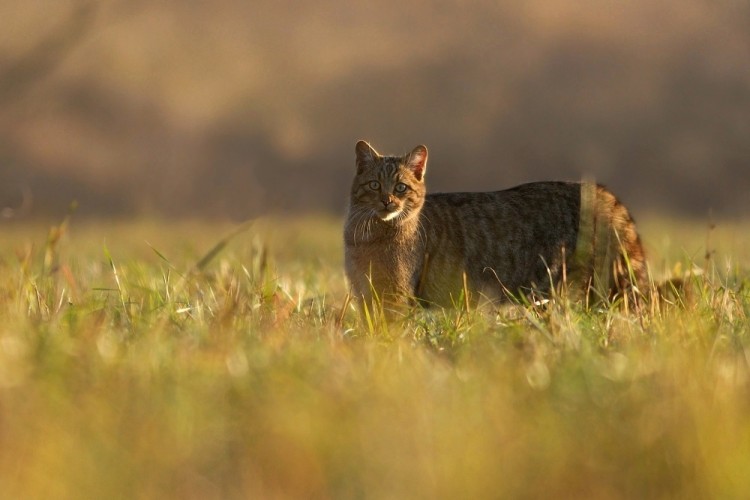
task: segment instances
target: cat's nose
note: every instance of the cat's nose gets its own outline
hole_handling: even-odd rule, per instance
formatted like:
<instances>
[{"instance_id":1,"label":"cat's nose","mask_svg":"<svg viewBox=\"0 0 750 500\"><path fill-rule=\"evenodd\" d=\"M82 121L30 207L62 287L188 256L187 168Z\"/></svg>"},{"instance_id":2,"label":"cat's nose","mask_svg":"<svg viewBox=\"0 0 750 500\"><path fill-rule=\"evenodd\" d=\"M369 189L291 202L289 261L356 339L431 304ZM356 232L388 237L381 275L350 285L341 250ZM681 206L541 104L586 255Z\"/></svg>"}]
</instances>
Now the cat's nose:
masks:
<instances>
[{"instance_id":1,"label":"cat's nose","mask_svg":"<svg viewBox=\"0 0 750 500\"><path fill-rule=\"evenodd\" d=\"M386 207L393 202L393 199L389 196L387 197L381 199L381 200L385 207Z\"/></svg>"}]
</instances>

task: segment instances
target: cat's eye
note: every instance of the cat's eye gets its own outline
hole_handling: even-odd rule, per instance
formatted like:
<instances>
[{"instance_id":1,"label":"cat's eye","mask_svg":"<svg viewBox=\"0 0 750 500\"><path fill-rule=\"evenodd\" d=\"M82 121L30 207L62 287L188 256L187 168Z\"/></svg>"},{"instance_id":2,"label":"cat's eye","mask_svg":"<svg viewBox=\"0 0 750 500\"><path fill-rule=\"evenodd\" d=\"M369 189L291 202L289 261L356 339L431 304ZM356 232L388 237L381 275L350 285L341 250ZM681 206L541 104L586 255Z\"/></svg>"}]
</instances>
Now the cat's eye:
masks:
<instances>
[{"instance_id":1,"label":"cat's eye","mask_svg":"<svg viewBox=\"0 0 750 500\"><path fill-rule=\"evenodd\" d=\"M399 182L399 183L396 184L394 190L398 193L404 193L407 189L407 185Z\"/></svg>"},{"instance_id":2,"label":"cat's eye","mask_svg":"<svg viewBox=\"0 0 750 500\"><path fill-rule=\"evenodd\" d=\"M368 187L372 190L378 190L380 187L380 183L377 181L373 181L375 180L371 181L370 180Z\"/></svg>"}]
</instances>

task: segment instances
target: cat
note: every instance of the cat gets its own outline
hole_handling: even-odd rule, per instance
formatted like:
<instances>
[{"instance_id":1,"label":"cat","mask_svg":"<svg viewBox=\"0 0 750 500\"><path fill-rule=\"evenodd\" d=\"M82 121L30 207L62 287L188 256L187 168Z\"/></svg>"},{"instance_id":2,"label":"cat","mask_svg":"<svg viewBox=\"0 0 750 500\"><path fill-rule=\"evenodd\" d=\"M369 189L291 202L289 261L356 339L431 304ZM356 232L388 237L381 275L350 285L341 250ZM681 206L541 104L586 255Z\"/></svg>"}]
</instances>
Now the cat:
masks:
<instances>
[{"instance_id":1,"label":"cat","mask_svg":"<svg viewBox=\"0 0 750 500\"><path fill-rule=\"evenodd\" d=\"M354 297L371 308L380 303L387 309L416 302L426 306L451 307L470 296L475 304L481 298L497 303L524 296L545 294L561 283L573 283L589 297L610 298L616 294L644 290L646 283L645 254L633 220L625 207L603 186L585 182L534 182L495 192L426 194L425 179L428 156L427 148L421 144L404 156L381 155L364 140L356 143L356 174L353 181L344 232L346 274Z\"/></svg>"}]
</instances>

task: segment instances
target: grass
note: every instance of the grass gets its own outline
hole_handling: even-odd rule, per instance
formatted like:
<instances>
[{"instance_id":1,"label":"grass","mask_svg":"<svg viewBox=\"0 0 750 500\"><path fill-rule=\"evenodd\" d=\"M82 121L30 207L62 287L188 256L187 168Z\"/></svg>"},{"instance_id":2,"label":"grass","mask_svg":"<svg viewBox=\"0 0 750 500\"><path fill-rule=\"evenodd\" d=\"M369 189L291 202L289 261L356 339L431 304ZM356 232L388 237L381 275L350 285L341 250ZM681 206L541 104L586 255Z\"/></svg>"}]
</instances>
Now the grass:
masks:
<instances>
[{"instance_id":1,"label":"grass","mask_svg":"<svg viewBox=\"0 0 750 500\"><path fill-rule=\"evenodd\" d=\"M693 294L661 302L638 317L612 307L589 311L557 299L544 308L531 305L488 310L415 311L402 325L368 326L348 307L342 311L345 295L339 220L309 218L259 220L226 242L234 226L196 222L76 222L54 226L7 224L0 233L0 480L3 498L283 498L287 497L450 498L562 497L575 498L744 498L750 490L750 324L750 231L740 223L706 226L653 219L642 224L656 274L699 267L691 279Z\"/></svg>"}]
</instances>

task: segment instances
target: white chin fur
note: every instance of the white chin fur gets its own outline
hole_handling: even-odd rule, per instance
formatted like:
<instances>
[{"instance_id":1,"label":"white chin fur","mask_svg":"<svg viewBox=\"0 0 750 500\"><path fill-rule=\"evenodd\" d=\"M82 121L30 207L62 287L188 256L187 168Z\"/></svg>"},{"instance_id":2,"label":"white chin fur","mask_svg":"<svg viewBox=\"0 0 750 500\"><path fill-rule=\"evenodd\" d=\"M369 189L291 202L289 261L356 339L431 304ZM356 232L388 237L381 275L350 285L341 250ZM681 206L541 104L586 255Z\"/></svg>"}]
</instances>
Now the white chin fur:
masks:
<instances>
[{"instance_id":1,"label":"white chin fur","mask_svg":"<svg viewBox=\"0 0 750 500\"><path fill-rule=\"evenodd\" d=\"M384 221L388 221L393 219L400 215L402 211L400 210L399 210L389 213L384 217L382 217L383 222Z\"/></svg>"}]
</instances>

